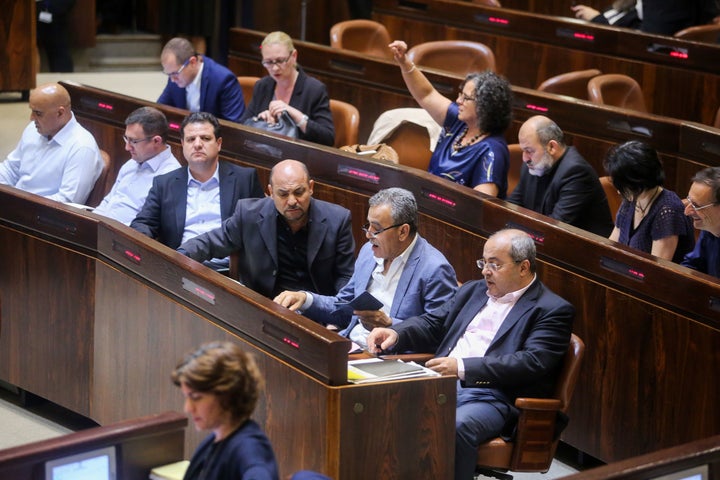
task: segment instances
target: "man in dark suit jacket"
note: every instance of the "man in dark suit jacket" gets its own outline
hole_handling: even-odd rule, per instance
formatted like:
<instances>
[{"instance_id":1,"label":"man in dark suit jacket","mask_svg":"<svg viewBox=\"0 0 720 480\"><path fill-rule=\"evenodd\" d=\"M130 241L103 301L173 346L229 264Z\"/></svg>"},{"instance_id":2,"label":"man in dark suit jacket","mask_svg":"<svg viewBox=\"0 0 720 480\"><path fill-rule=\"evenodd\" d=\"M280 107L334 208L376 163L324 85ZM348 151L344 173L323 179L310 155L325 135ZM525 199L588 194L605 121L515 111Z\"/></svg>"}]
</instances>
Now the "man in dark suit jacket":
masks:
<instances>
[{"instance_id":1,"label":"man in dark suit jacket","mask_svg":"<svg viewBox=\"0 0 720 480\"><path fill-rule=\"evenodd\" d=\"M183 153L188 165L159 176L155 177L143 207L130 226L142 233L161 242L171 248L176 249L186 239L198 233L220 225L221 221L229 217L239 199L262 196L262 189L255 169L219 162L218 157L222 142L218 120L210 113L193 113L184 119L180 130ZM186 217L189 211L192 218Z\"/></svg>"},{"instance_id":2,"label":"man in dark suit jacket","mask_svg":"<svg viewBox=\"0 0 720 480\"><path fill-rule=\"evenodd\" d=\"M310 179L306 166L295 160L284 160L274 166L270 174L269 197L261 199L248 199L239 201L233 215L222 223L221 227L183 243L178 251L198 261L224 257L233 252L238 252L240 281L250 288L270 298L285 290L310 290L333 296L349 279L353 274L354 251L350 212L343 207L312 198L314 182Z\"/></svg>"},{"instance_id":3,"label":"man in dark suit jacket","mask_svg":"<svg viewBox=\"0 0 720 480\"><path fill-rule=\"evenodd\" d=\"M530 237L522 231L509 229L493 234L485 244L482 259L477 261L485 280L466 282L452 299L436 311L408 319L390 328L376 328L369 334L367 342L372 351L402 351L435 352L436 357L427 362L426 366L444 375L455 375L459 377L456 418L455 480L473 479L478 444L503 433L511 433L517 421L517 411L513 404L517 397L546 397L551 395L570 339L574 309L570 304L550 291L536 277L535 245Z\"/></svg>"},{"instance_id":4,"label":"man in dark suit jacket","mask_svg":"<svg viewBox=\"0 0 720 480\"><path fill-rule=\"evenodd\" d=\"M550 217L607 238L614 227L606 195L596 172L574 147L568 147L564 143L562 130L549 118L542 116L533 116L522 125L518 134L519 143L523 151L523 163L520 179L516 187L507 199L508 201Z\"/></svg>"},{"instance_id":5,"label":"man in dark suit jacket","mask_svg":"<svg viewBox=\"0 0 720 480\"><path fill-rule=\"evenodd\" d=\"M413 193L404 189L395 187L379 191L369 199L368 223L363 227L368 241L362 248L355 264L355 270L349 282L335 296L319 295L315 293L286 291L277 296L274 301L293 310L301 310L304 315L322 324L332 324L345 329L340 334L353 340L359 347L364 348L368 330L378 326L390 326L410 317L420 315L438 308L452 297L457 287L457 279L453 268L442 254L417 233L417 205ZM367 291L383 303L382 309L376 310L336 308L336 304L349 302Z\"/></svg>"},{"instance_id":6,"label":"man in dark suit jacket","mask_svg":"<svg viewBox=\"0 0 720 480\"><path fill-rule=\"evenodd\" d=\"M167 84L157 101L158 103L188 110L195 112L199 111L208 112L222 119L239 122L245 108L242 90L235 75L230 70L207 57L195 53L191 44L187 39L177 37L170 40L165 46L161 54L161 62L164 73L169 76Z\"/></svg>"}]
</instances>

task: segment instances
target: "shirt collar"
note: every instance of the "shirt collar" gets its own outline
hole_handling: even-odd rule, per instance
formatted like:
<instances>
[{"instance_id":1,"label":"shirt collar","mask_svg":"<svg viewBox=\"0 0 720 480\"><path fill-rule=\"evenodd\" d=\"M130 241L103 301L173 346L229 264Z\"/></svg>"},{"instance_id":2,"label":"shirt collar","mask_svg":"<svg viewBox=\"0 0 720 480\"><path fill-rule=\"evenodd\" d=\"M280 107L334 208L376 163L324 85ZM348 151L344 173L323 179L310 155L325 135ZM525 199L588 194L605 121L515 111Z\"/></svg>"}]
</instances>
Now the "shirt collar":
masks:
<instances>
[{"instance_id":1,"label":"shirt collar","mask_svg":"<svg viewBox=\"0 0 720 480\"><path fill-rule=\"evenodd\" d=\"M54 141L61 145L69 139L71 138L73 129L75 124L77 124L77 120L75 118L74 113L71 112L71 117L69 121L51 138L47 141L50 142Z\"/></svg>"},{"instance_id":2,"label":"shirt collar","mask_svg":"<svg viewBox=\"0 0 720 480\"><path fill-rule=\"evenodd\" d=\"M204 62L198 62L200 63L197 74L193 80L186 88L190 88L190 89L199 91L201 83L202 74L204 67Z\"/></svg>"},{"instance_id":3,"label":"shirt collar","mask_svg":"<svg viewBox=\"0 0 720 480\"><path fill-rule=\"evenodd\" d=\"M513 292L509 292L501 297L495 297L487 293L488 296L491 301L503 304L513 304L517 302L520 297L524 294L537 279L537 275L534 275L532 281L526 286L520 289Z\"/></svg>"},{"instance_id":4,"label":"shirt collar","mask_svg":"<svg viewBox=\"0 0 720 480\"><path fill-rule=\"evenodd\" d=\"M219 184L219 161L216 166L215 172L213 173L212 177L205 182L201 182L193 177L192 173L190 169L188 165L188 185L193 183L199 185L204 185L209 183L215 181Z\"/></svg>"}]
</instances>

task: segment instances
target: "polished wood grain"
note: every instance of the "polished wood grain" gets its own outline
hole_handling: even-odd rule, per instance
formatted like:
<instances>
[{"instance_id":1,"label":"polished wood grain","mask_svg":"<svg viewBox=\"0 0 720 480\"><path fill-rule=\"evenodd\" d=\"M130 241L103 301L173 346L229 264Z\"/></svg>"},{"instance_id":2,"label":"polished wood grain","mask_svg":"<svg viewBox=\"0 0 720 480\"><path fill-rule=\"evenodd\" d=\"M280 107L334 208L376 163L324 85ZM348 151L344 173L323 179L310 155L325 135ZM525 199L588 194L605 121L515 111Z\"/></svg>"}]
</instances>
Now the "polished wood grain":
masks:
<instances>
[{"instance_id":1,"label":"polished wood grain","mask_svg":"<svg viewBox=\"0 0 720 480\"><path fill-rule=\"evenodd\" d=\"M147 479L151 469L158 466L176 462L183 459L183 443L184 431L188 422L185 416L176 412L166 412L118 422L12 448L0 451L0 478L11 479L44 480L45 462L66 456L109 446L116 446L116 453L118 478L125 480L143 480Z\"/></svg>"},{"instance_id":2,"label":"polished wood grain","mask_svg":"<svg viewBox=\"0 0 720 480\"><path fill-rule=\"evenodd\" d=\"M36 86L35 78L37 53L36 48L36 33L35 2L22 0L1 0L0 5L3 13L0 17L0 65L0 91L21 91L26 97L30 89Z\"/></svg>"}]
</instances>

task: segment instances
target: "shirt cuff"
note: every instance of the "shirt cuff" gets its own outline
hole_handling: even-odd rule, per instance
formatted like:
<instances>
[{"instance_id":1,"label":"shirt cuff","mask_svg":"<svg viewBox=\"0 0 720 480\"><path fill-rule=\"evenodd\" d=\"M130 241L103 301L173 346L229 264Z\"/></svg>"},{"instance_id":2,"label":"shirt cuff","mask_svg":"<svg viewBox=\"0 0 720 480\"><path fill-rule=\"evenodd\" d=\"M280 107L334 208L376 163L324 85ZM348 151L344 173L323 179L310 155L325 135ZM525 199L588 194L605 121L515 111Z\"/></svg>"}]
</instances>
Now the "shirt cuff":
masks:
<instances>
[{"instance_id":1,"label":"shirt cuff","mask_svg":"<svg viewBox=\"0 0 720 480\"><path fill-rule=\"evenodd\" d=\"M457 371L458 377L459 379L464 381L465 379L465 372L464 363L462 359L463 358L457 358L457 367L458 373Z\"/></svg>"}]
</instances>

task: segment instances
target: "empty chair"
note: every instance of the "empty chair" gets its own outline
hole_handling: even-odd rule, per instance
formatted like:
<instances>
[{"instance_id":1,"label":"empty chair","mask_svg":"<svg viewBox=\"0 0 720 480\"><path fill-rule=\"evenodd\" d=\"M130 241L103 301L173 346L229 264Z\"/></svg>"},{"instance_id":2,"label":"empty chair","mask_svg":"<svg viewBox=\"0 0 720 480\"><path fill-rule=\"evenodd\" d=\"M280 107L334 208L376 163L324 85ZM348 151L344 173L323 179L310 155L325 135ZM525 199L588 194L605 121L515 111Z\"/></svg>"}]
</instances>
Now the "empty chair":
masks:
<instances>
[{"instance_id":1,"label":"empty chair","mask_svg":"<svg viewBox=\"0 0 720 480\"><path fill-rule=\"evenodd\" d=\"M392 40L385 26L375 21L363 19L355 19L337 23L331 27L330 34L330 45L335 48L351 50L369 55L385 58L392 59L393 57L392 53L388 47Z\"/></svg>"},{"instance_id":2,"label":"empty chair","mask_svg":"<svg viewBox=\"0 0 720 480\"><path fill-rule=\"evenodd\" d=\"M249 105L252 98L253 91L255 83L260 79L260 77L252 76L238 76L237 79L242 89L245 105Z\"/></svg>"},{"instance_id":3,"label":"empty chair","mask_svg":"<svg viewBox=\"0 0 720 480\"><path fill-rule=\"evenodd\" d=\"M583 341L573 333L570 342L557 383L554 397L549 399L527 398L516 398L515 405L520 411L515 438L511 442L499 437L479 445L477 460L478 470L485 475L500 478L511 478L513 476L501 473L506 470L525 472L545 472L550 468L560 437L556 434L558 417L566 414L576 384L585 347Z\"/></svg>"},{"instance_id":4,"label":"empty chair","mask_svg":"<svg viewBox=\"0 0 720 480\"><path fill-rule=\"evenodd\" d=\"M348 103L330 98L330 108L333 120L335 136L334 147L340 147L346 145L358 144L359 114L358 108Z\"/></svg>"},{"instance_id":5,"label":"empty chair","mask_svg":"<svg viewBox=\"0 0 720 480\"><path fill-rule=\"evenodd\" d=\"M616 188L613 184L610 176L602 176L599 178L602 186L605 192L608 202L613 220L615 220L617 213L622 202L622 197Z\"/></svg>"},{"instance_id":6,"label":"empty chair","mask_svg":"<svg viewBox=\"0 0 720 480\"><path fill-rule=\"evenodd\" d=\"M92 207L98 206L105 196L110 190L115 180L110 174L112 164L110 156L106 151L101 149L100 151L103 163L103 167L100 175L97 179L85 203L85 205Z\"/></svg>"},{"instance_id":7,"label":"empty chair","mask_svg":"<svg viewBox=\"0 0 720 480\"><path fill-rule=\"evenodd\" d=\"M507 191L508 195L512 192L517 185L519 181L523 162L522 157L522 147L518 144L508 144L509 154L509 162L507 179L508 183Z\"/></svg>"},{"instance_id":8,"label":"empty chair","mask_svg":"<svg viewBox=\"0 0 720 480\"><path fill-rule=\"evenodd\" d=\"M712 23L711 24L694 26L686 28L675 33L674 37L686 40L712 44L717 43L720 35L720 24Z\"/></svg>"},{"instance_id":9,"label":"empty chair","mask_svg":"<svg viewBox=\"0 0 720 480\"><path fill-rule=\"evenodd\" d=\"M589 100L595 103L609 105L644 112L648 112L645 103L642 91L638 83L631 77L621 74L602 74L590 79L588 83L588 96Z\"/></svg>"},{"instance_id":10,"label":"empty chair","mask_svg":"<svg viewBox=\"0 0 720 480\"><path fill-rule=\"evenodd\" d=\"M565 95L584 100L588 99L588 81L602 73L600 70L596 69L583 70L568 72L551 77L542 82L537 88L537 90L554 94Z\"/></svg>"},{"instance_id":11,"label":"empty chair","mask_svg":"<svg viewBox=\"0 0 720 480\"><path fill-rule=\"evenodd\" d=\"M409 49L406 56L417 65L443 70L464 76L472 72L481 72L487 70L495 72L495 55L488 46L478 42L455 40L445 40L421 43Z\"/></svg>"}]
</instances>

